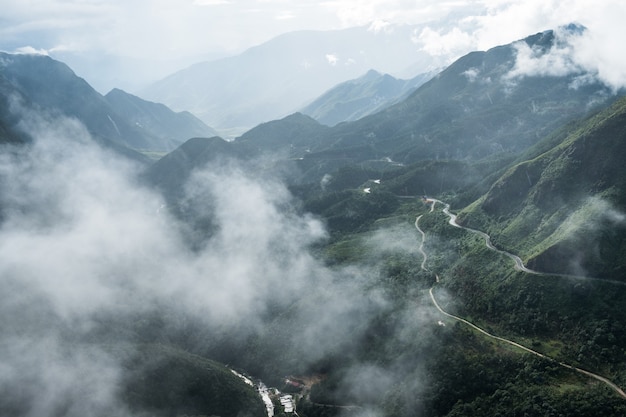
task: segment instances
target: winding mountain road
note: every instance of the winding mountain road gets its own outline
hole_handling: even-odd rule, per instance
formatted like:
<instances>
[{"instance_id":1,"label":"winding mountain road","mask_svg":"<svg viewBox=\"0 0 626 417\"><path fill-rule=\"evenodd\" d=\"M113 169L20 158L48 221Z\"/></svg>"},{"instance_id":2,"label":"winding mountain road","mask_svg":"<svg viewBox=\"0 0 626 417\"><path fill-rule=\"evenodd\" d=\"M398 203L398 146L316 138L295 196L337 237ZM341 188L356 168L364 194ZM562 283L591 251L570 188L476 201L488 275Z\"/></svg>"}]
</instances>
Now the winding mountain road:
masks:
<instances>
[{"instance_id":1,"label":"winding mountain road","mask_svg":"<svg viewBox=\"0 0 626 417\"><path fill-rule=\"evenodd\" d=\"M441 211L449 217L449 224L455 227L463 229L480 236L484 238L486 246L490 249L498 253L505 255L514 261L516 270L537 275L548 275L541 272L532 270L526 267L520 257L497 248L492 244L490 236L482 231L462 226L457 223L457 216L449 211L450 205L439 200L431 199L433 203L431 210L432 211L436 203L442 204L445 208Z\"/></svg>"},{"instance_id":2,"label":"winding mountain road","mask_svg":"<svg viewBox=\"0 0 626 417\"><path fill-rule=\"evenodd\" d=\"M566 363L557 361L539 352L522 345L514 341L497 336L490 333L476 325L462 318L451 314L445 311L438 303L434 295L433 290L440 281L439 276L435 274L436 280L435 284L429 289L429 295L434 305L441 314L454 320L465 324L488 337L513 346L539 357L548 360L561 366L597 380L608 386L624 399L626 399L626 393L617 385L608 379L602 376ZM515 261L515 269L521 271L532 274L543 275L557 275L543 273L532 270L525 267L521 259L517 256L495 248L491 243L490 236L483 232L462 226L456 223L456 215L449 211L450 205L435 199L428 199L427 201L432 203L430 212L433 212L437 202L444 206L442 212L448 216L450 225L478 234L484 238L486 246L490 249L507 256ZM425 232L419 227L419 221L423 215L416 217L415 226L422 238L418 251L422 254L423 258L421 270L428 271L426 267L427 257L424 247L426 236Z\"/></svg>"},{"instance_id":3,"label":"winding mountain road","mask_svg":"<svg viewBox=\"0 0 626 417\"><path fill-rule=\"evenodd\" d=\"M470 232L478 235L484 238L486 247L496 252L504 255L513 260L515 264L514 268L519 271L534 275L560 277L573 279L588 280L594 280L616 285L626 286L626 282L605 279L601 278L558 273L537 271L526 267L520 257L509 252L499 249L492 244L490 236L486 233L479 230L459 225L457 222L457 216L449 211L450 205L440 200L434 199L427 199L433 202L431 208L431 212L433 211L436 203L439 203L445 207L441 211L449 217L448 223L453 226Z\"/></svg>"}]
</instances>

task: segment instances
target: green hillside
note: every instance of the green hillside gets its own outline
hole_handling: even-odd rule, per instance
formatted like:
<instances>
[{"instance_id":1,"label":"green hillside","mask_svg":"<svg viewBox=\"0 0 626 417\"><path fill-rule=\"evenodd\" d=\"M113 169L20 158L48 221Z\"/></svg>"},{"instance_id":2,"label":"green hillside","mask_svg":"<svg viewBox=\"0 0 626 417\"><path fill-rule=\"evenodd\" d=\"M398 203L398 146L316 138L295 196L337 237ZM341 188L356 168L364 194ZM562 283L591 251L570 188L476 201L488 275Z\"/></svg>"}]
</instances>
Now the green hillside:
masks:
<instances>
[{"instance_id":1,"label":"green hillside","mask_svg":"<svg viewBox=\"0 0 626 417\"><path fill-rule=\"evenodd\" d=\"M626 101L621 99L608 109L564 128L525 153L525 157L512 164L493 184L487 193L459 212L459 224L487 232L496 247L520 255L530 268L541 273L516 272L512 259L487 247L484 238L471 231L464 231L448 225L448 217L438 210L424 215L421 224L426 233L426 251L431 258L427 265L439 278L435 293L446 310L468 320L493 334L512 340L542 353L555 360L601 374L623 387L626 380L626 364L624 360L626 305L623 288L624 220L624 176L622 157L626 140ZM497 410L505 415L534 415L552 412L563 415L619 415L623 409L623 400L589 380L575 382L571 374L550 374L559 370L547 361L540 370L525 376L523 386L503 380L492 389L469 398L442 415L476 415ZM468 364L483 361L485 352L462 349L461 358L473 358ZM584 396L581 390L597 390L595 400ZM542 402L532 407L520 392ZM496 372L490 366L490 371L476 370L471 377Z\"/></svg>"},{"instance_id":2,"label":"green hillside","mask_svg":"<svg viewBox=\"0 0 626 417\"><path fill-rule=\"evenodd\" d=\"M473 52L459 59L403 100L381 111L353 122L342 123L331 128L311 128L311 123L300 117L291 117L271 123L273 140L267 140L268 129L254 129L244 134L245 142L256 143L266 151L291 149L289 156L303 158L298 164L303 174L291 180L309 181L319 179L343 166L360 163L393 166L399 164L409 165L422 160L438 159L475 160L504 154L521 152L567 122L585 115L591 108L609 105L614 96L607 87L595 81L572 88L581 73L562 76L534 75L521 77L513 75L516 64L516 45L509 44L482 51ZM545 31L520 40L540 54L548 54L555 45L555 35L553 31ZM291 147L296 137L297 147ZM295 131L294 122L300 126Z\"/></svg>"},{"instance_id":3,"label":"green hillside","mask_svg":"<svg viewBox=\"0 0 626 417\"><path fill-rule=\"evenodd\" d=\"M623 358L626 344L626 298L622 292L625 226L624 171L622 159L626 142L626 99L620 99L606 110L563 127L514 158L504 158L489 162L427 161L389 171L370 171L353 167L336 171L323 192L307 199L304 207L325 217L336 237L326 249L328 258L339 263L371 263L375 255L364 242L379 229L410 228L416 216L422 214L420 224L426 235L427 273L419 269L417 253L412 259L391 251L383 261L384 278L379 284L394 292L397 307L433 286L435 273L441 278L434 291L445 309L497 335L530 347L557 361L601 374L623 387L626 380L626 362ZM452 329L440 332L429 347L439 352L420 364L428 369L433 381L410 406L420 408L423 415L566 415L570 416L621 415L626 408L622 398L609 388L547 360L538 359L480 335L461 323L446 322ZM486 247L484 237L451 226L439 203L434 213L415 201L419 194L438 195L460 207L459 223L489 233L494 246L522 256L527 266L543 274L518 272L510 258ZM393 333L393 312L382 326L378 323L374 334L385 334L386 340L368 339L369 356L379 361L393 361L390 356L406 358L408 346L418 353L420 344L416 339L407 345ZM412 415L397 397L408 394L410 376L419 364L413 359L390 395L379 400L387 415ZM338 388L332 379L324 382L315 394L318 400L343 404L334 394ZM383 201L395 198L397 203L384 209Z\"/></svg>"},{"instance_id":4,"label":"green hillside","mask_svg":"<svg viewBox=\"0 0 626 417\"><path fill-rule=\"evenodd\" d=\"M74 368L75 350L116 360L97 365L115 373L112 396L130 416L265 416L264 405L255 390L229 371L230 365L296 396L298 417L623 416L626 412L626 337L626 176L623 159L626 149L626 99L593 82L574 90L571 84L578 75L511 78L516 47L508 45L464 56L397 105L356 121L328 127L301 113L259 125L231 143L218 137L189 139L157 161L114 175L92 159L101 176L82 165L60 178L34 169L28 150L5 155L0 180L0 235L3 250L16 249L2 273L0 368L13 372L0 380L0 415L34 415L40 395L56 407L50 415L75 415L66 410L84 402L73 380L54 391L56 377ZM99 140L126 150L151 144L147 135L129 139L115 131L115 119L131 136L139 133L128 120L106 117L111 106L62 64L17 57L20 64L0 72L0 143L20 141L19 117L10 111L9 95L17 93L29 104L46 105L84 121ZM541 54L554 46L554 32L546 31L522 40ZM92 291L104 291L103 307L90 305ZM87 195L92 183L75 183L73 176L86 182L99 180L98 195ZM47 86L36 75L40 73L66 83ZM34 193L43 207L28 207ZM61 356L63 368L47 372ZM193 175L203 170L220 181ZM119 197L111 189L118 186L126 191ZM517 254L529 270L516 265ZM32 250L36 258L17 256Z\"/></svg>"},{"instance_id":5,"label":"green hillside","mask_svg":"<svg viewBox=\"0 0 626 417\"><path fill-rule=\"evenodd\" d=\"M212 415L228 417L236 417L242 415L260 417L266 415L265 407L254 388L246 384L223 365L199 356L191 354L179 349L161 345L139 345L136 353L130 356L126 363L127 370L122 395L124 400L135 414L146 413L157 416L173 416L184 415L191 416Z\"/></svg>"},{"instance_id":6,"label":"green hillside","mask_svg":"<svg viewBox=\"0 0 626 417\"><path fill-rule=\"evenodd\" d=\"M489 192L461 213L461 222L488 231L499 245L520 254L530 267L543 271L577 274L619 280L623 280L626 264L623 254L626 250L626 231L623 209L626 205L626 173L621 157L626 151L626 100L622 99L606 110L590 118L579 126L568 128L565 138L551 149L514 165L494 183Z\"/></svg>"}]
</instances>

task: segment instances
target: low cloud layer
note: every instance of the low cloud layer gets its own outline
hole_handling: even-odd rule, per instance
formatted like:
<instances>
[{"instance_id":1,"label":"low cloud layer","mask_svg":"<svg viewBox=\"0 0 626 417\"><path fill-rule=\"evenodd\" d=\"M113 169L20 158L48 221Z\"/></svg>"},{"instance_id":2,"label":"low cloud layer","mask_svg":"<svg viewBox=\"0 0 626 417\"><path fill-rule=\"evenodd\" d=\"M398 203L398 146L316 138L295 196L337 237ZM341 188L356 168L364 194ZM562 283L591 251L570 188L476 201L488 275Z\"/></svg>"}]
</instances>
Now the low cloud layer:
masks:
<instances>
[{"instance_id":1,"label":"low cloud layer","mask_svg":"<svg viewBox=\"0 0 626 417\"><path fill-rule=\"evenodd\" d=\"M616 61L621 60L621 56L612 52L607 56L602 55L608 52L596 46L605 42L613 42L610 38L602 40L605 34L596 32L584 28L560 27L555 30L554 43L547 51L537 47L531 48L524 42L519 42L514 45L516 49L516 61L513 69L507 76L512 79L528 76L546 76L559 77L573 75L577 77L572 85L573 88L592 82L600 82L615 91L626 87L626 61L622 63Z\"/></svg>"},{"instance_id":2,"label":"low cloud layer","mask_svg":"<svg viewBox=\"0 0 626 417\"><path fill-rule=\"evenodd\" d=\"M205 208L213 220L212 234L198 247L186 243L187 228L167 211L162 197L138 183L138 167L95 145L83 126L74 120L49 118L22 109L22 128L35 138L32 144L19 148L4 148L0 154L0 307L3 332L0 336L0 398L15 398L2 409L6 413L45 416L63 411L63 415L127 415L127 409L116 400L123 366L110 349L92 341L108 317L129 318L164 309L206 328L231 328L251 334L268 332L266 326L275 319L271 313L289 308L288 326L274 331L288 333L293 355L304 365L351 346L372 318L388 307L389 301L383 291L376 289L377 271L351 267L330 269L312 255L310 247L327 237L321 221L295 211L285 185L244 172L239 165L224 163L195 172L187 186L188 201L198 212Z\"/></svg>"}]
</instances>

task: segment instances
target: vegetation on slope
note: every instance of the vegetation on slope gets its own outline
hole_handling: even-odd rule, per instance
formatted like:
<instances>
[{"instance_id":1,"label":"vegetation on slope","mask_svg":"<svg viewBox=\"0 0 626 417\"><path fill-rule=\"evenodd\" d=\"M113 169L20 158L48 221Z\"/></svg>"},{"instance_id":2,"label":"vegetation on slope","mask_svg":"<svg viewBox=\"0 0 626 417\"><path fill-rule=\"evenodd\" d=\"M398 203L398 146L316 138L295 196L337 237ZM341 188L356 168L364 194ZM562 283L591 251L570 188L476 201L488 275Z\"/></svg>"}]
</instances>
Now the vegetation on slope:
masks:
<instances>
[{"instance_id":1,"label":"vegetation on slope","mask_svg":"<svg viewBox=\"0 0 626 417\"><path fill-rule=\"evenodd\" d=\"M207 327L187 316L162 309L133 320L107 318L97 330L115 328L125 342L137 343L138 353L128 359L123 391L130 408L140 413L237 415L243 406L255 415L263 411L255 394L220 365L207 358L241 367L274 384L291 374L322 374L297 413L302 417L368 411L388 416L535 415L624 415L624 401L604 385L490 339L442 316L433 306L428 292L440 276L435 293L444 308L504 337L516 340L561 361L595 371L625 386L626 300L619 283L559 275L562 271L572 274L570 258L589 275L620 281L624 267L622 218L624 173L619 159L624 149L625 101L568 131L552 136L512 164L515 153L557 124L584 109L597 90L571 92L565 80L531 79L508 100L498 91L473 83L471 70L480 68L484 76L502 75L502 64L512 65L510 47L483 53L470 54L404 103L356 124L329 130L302 114L260 126L234 146L218 138L191 140L152 166L149 177L175 205L173 209L189 227L191 239L210 237L215 228L210 206L199 212L185 212L180 189L193 170L226 155L249 160L251 151L279 147L295 160L301 151L307 154L298 163L306 174L292 182L292 190L302 201L301 209L321 217L330 229L331 240L314 248L328 267L352 271L326 287L306 286L288 300L272 299L263 313L264 328L238 332L249 323ZM496 245L521 254L531 267L556 273L539 275L514 271L512 260L487 248L479 236L448 225L446 216L422 203L418 196L431 193L460 207L473 200L460 219L467 225L489 231ZM423 269L415 218L420 215L426 236L427 270ZM537 94L543 95L543 111L527 111ZM552 37L542 33L527 42L549 45ZM347 297L357 294L357 307L342 309ZM322 317L324 333L306 334ZM393 162L396 157L415 164L406 166Z\"/></svg>"},{"instance_id":2,"label":"vegetation on slope","mask_svg":"<svg viewBox=\"0 0 626 417\"><path fill-rule=\"evenodd\" d=\"M239 339L227 336L231 328L198 337L213 342L195 351L224 362L232 362L269 381L276 382L287 373L325 375L299 406L298 415L311 417L374 409L386 416L422 415L427 416L483 415L487 410L508 415L623 415L625 403L608 387L552 363L485 338L463 325L443 320L428 300L428 290L434 283L434 272L441 277L436 294L446 309L504 337L515 340L558 360L598 372L623 386L626 379L624 314L626 301L612 282L590 281L551 275L532 275L514 271L512 260L485 247L483 239L447 224L447 216L418 200L422 194L436 194L461 206L487 191L463 212L463 223L490 232L496 245L528 255L550 236L565 235L564 220L579 217L583 222L603 211L580 196L589 191L617 206L622 185L604 174L606 167L617 165L598 162L607 156L590 144L596 132L619 132L620 118L608 117L598 120L596 130L577 124L578 136L559 133L537 145L537 153L515 162L512 152L482 162L426 161L407 167L370 164L344 166L320 184L294 185L291 190L302 200L301 210L314 213L326 221L332 239L317 252L333 267L363 267L376 273L366 286L353 288L368 297L382 293L388 303L350 329L350 343L337 343L322 357L304 358L300 340L294 339L294 318L324 300L324 289L297 295L289 306L277 304L264 331ZM415 218L422 213L421 225L427 234L428 272L421 269L421 255L415 250L420 238L414 226ZM598 168L596 179L569 164L574 156ZM403 240L402 231L412 230L413 251L389 244ZM389 247L371 246L378 233L386 234ZM580 203L571 213L559 210L568 198ZM530 246L528 237L549 230L553 230ZM587 137L587 152L578 151L578 138ZM189 346L194 339L188 336L176 340L178 346ZM601 260L604 268L615 267L611 257ZM375 385L368 388L357 382L361 377ZM562 201L550 200L547 195L558 195ZM610 156L620 155L615 147Z\"/></svg>"},{"instance_id":3,"label":"vegetation on slope","mask_svg":"<svg viewBox=\"0 0 626 417\"><path fill-rule=\"evenodd\" d=\"M556 273L540 275L514 271L512 259L486 248L483 237L447 225L448 217L439 212L429 213L413 205L414 214L424 213L420 223L428 235L425 251L432 255L426 267L441 277L439 297L444 296L445 309L468 319L495 334L515 340L560 361L605 375L622 387L626 382L626 364L623 360L626 341L625 317L626 301L619 283L558 274L572 274L568 264L553 262L543 270ZM598 255L597 247L611 246L600 251L601 258L596 260L598 274L614 281L620 279L621 231L622 218L619 208L624 206L621 164L625 103L623 99L606 111L548 138L524 159L516 162L494 182L488 193L466 208L460 217L464 225L489 231L496 245L522 254L536 252L535 259L557 259L564 254L555 254L545 249L564 242L571 246L572 226L588 223L598 229L582 228L586 244L593 239L594 246L577 246L583 254ZM461 324L454 324L451 329L438 331L446 337L430 340L428 358L409 362L408 367L414 371L422 365L433 372L429 387L409 406L425 415L575 415L621 415L626 409L622 398L601 383L574 373L547 360L540 359L486 340ZM366 233L365 229L351 229L348 224L342 235L329 249L332 257L340 262L362 262L368 258L367 250L350 230ZM412 415L399 398L412 389L402 378L378 403L386 415ZM385 269L392 276L416 278L414 290L397 293L397 300L415 296L430 280L414 268ZM379 361L389 352L402 356L406 346L391 337L380 352L374 343L368 346ZM336 382L331 378L319 387L315 399L338 403ZM391 189L394 179L408 174L405 169L396 171L380 184L381 191ZM406 205L400 204L395 212L388 213L387 218L406 215ZM319 198L310 208L326 213ZM343 199L364 195L345 189ZM370 229L386 222L370 221ZM332 191L333 198L340 199L338 192ZM542 233L546 234L541 239L531 240ZM499 171L495 166L490 175Z\"/></svg>"},{"instance_id":4,"label":"vegetation on slope","mask_svg":"<svg viewBox=\"0 0 626 417\"><path fill-rule=\"evenodd\" d=\"M127 371L123 391L123 398L133 412L140 413L149 413L155 416L185 415L190 416L212 415L228 417L236 417L242 415L261 417L266 415L265 407L254 388L246 384L223 365L199 356L169 346L152 344L150 345L139 345L136 352L127 361Z\"/></svg>"},{"instance_id":5,"label":"vegetation on slope","mask_svg":"<svg viewBox=\"0 0 626 417\"><path fill-rule=\"evenodd\" d=\"M562 141L541 153L513 166L497 180L486 194L461 212L461 220L464 224L488 230L497 244L520 254L530 267L543 271L600 277L619 280L623 278L626 266L622 255L626 249L626 230L622 208L626 206L626 175L623 164L618 155L623 155L626 149L626 100L622 99L606 110L592 117L569 132Z\"/></svg>"}]
</instances>

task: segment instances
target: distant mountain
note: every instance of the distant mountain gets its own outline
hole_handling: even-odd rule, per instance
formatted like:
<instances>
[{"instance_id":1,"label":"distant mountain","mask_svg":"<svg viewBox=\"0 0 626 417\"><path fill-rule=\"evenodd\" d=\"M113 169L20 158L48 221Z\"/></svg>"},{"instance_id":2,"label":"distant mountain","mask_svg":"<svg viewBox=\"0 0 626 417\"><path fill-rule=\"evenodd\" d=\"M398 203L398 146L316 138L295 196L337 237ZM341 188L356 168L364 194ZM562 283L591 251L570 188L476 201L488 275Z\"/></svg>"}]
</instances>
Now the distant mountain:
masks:
<instances>
[{"instance_id":1,"label":"distant mountain","mask_svg":"<svg viewBox=\"0 0 626 417\"><path fill-rule=\"evenodd\" d=\"M432 63L432 58L417 49L411 39L414 27L397 26L387 30L375 31L363 27L334 31L302 31L285 34L250 49L239 55L215 61L200 63L172 75L139 92L140 96L165 104L175 110L189 110L209 125L221 130L231 128L247 129L260 123L281 118L293 112L339 83L359 76L372 68L382 72L397 73L418 62L422 63L421 72L425 72Z\"/></svg>"},{"instance_id":2,"label":"distant mountain","mask_svg":"<svg viewBox=\"0 0 626 417\"><path fill-rule=\"evenodd\" d=\"M207 164L218 160L223 161L229 158L238 159L247 159L254 156L246 146L235 146L219 137L210 138L193 138L186 141L180 146L157 161L148 168L146 175L147 180L153 185L163 191L166 196L172 200L178 199L184 195L184 185L193 171L203 167Z\"/></svg>"},{"instance_id":3,"label":"distant mountain","mask_svg":"<svg viewBox=\"0 0 626 417\"><path fill-rule=\"evenodd\" d=\"M307 152L311 137L324 133L329 129L308 116L297 113L280 120L261 124L234 141L227 141L219 137L205 138L192 138L148 167L145 176L147 182L161 191L175 210L187 218L194 217L189 213L185 213L185 184L194 171L200 170L211 164L224 164L231 160L244 161L247 171L265 175L269 173L280 175L289 172L289 181L296 177L298 159L292 156ZM255 160L263 160L266 154L270 154L269 162L257 164ZM208 211L205 206L201 216L206 216Z\"/></svg>"},{"instance_id":4,"label":"distant mountain","mask_svg":"<svg viewBox=\"0 0 626 417\"><path fill-rule=\"evenodd\" d=\"M420 87L406 99L379 112L353 122L342 123L324 132L317 132L309 138L309 147L299 155L292 156L304 158L300 164L308 179L320 178L332 170L342 166L370 161L379 164L384 161L389 165L408 164L427 159L480 159L491 155L522 151L567 121L584 115L596 106L606 106L616 97L610 89L582 73L559 76L546 75L514 76L517 52L516 43L493 48L485 52L473 52L459 59L435 77ZM526 37L522 42L535 50L537 55L550 53L554 47L555 34L552 30ZM282 139L284 147L290 142L290 137L277 137L273 144ZM247 140L254 141L252 130L247 136ZM586 83L579 82L582 77Z\"/></svg>"},{"instance_id":5,"label":"distant mountain","mask_svg":"<svg viewBox=\"0 0 626 417\"><path fill-rule=\"evenodd\" d=\"M626 261L623 256L626 249L626 170L622 158L626 151L626 99L622 98L606 110L543 141L529 151L521 161L515 164L495 182L487 193L461 213L460 218L464 224L490 231L498 245L521 254L530 267L540 270L617 279L623 279L626 273Z\"/></svg>"},{"instance_id":6,"label":"distant mountain","mask_svg":"<svg viewBox=\"0 0 626 417\"><path fill-rule=\"evenodd\" d=\"M475 161L494 156L513 155L528 148L545 136L569 121L583 116L596 107L607 106L616 97L610 89L598 82L588 82L573 88L575 81L586 74L573 74L565 76L533 76L515 77L511 75L516 63L516 44L510 44L493 48L485 52L473 52L459 59L439 74L418 88L405 99L377 113L332 127L321 125L310 117L299 113L257 126L232 142L227 149L243 146L254 150L253 155L275 153L275 158L297 169L290 172L289 181L293 183L307 183L316 182L343 167L358 164L364 169L391 169L425 160L452 160ZM545 31L519 41L535 49L539 55L549 53L554 46L555 36L554 31Z\"/></svg>"},{"instance_id":7,"label":"distant mountain","mask_svg":"<svg viewBox=\"0 0 626 417\"><path fill-rule=\"evenodd\" d=\"M388 156L397 161L407 163L422 159L482 157L499 152L522 150L566 120L584 114L594 104L611 96L610 89L599 83L590 83L576 89L571 87L580 74L565 76L528 76L515 78L509 78L516 62L516 50L513 44L492 48L486 52L474 52L462 57L420 88L407 99L383 111L350 124L338 126L327 140L334 148L360 146L369 146L372 150L372 157ZM555 38L552 30L527 37L523 42L545 54L551 49ZM321 149L328 146L320 142Z\"/></svg>"},{"instance_id":8,"label":"distant mountain","mask_svg":"<svg viewBox=\"0 0 626 417\"><path fill-rule=\"evenodd\" d=\"M370 70L364 75L354 80L344 82L334 87L302 109L301 112L312 117L324 125L333 126L344 121L353 121L381 110L405 98L409 94L436 75L436 72L426 72L408 80L397 79L388 74L382 74L374 70Z\"/></svg>"},{"instance_id":9,"label":"distant mountain","mask_svg":"<svg viewBox=\"0 0 626 417\"><path fill-rule=\"evenodd\" d=\"M29 104L47 111L58 112L63 115L76 118L82 122L94 137L104 144L122 146L135 149L150 148L154 139L137 130L108 104L102 95L97 92L84 80L76 76L74 72L64 64L49 57L38 55L18 55L1 53L0 58L0 76L6 81L6 85L14 89Z\"/></svg>"},{"instance_id":10,"label":"distant mountain","mask_svg":"<svg viewBox=\"0 0 626 417\"><path fill-rule=\"evenodd\" d=\"M328 133L328 127L321 124L309 116L299 113L295 113L282 119L261 124L247 132L237 139L237 143L245 143L256 148L261 152L266 151L282 154L286 156L300 155L309 151L312 143L311 138Z\"/></svg>"},{"instance_id":11,"label":"distant mountain","mask_svg":"<svg viewBox=\"0 0 626 417\"><path fill-rule=\"evenodd\" d=\"M105 95L106 100L118 113L122 114L138 129L151 136L161 139L160 146L172 150L189 138L198 137L209 137L218 136L218 133L189 112L175 112L162 104L147 101L118 89L114 89Z\"/></svg>"},{"instance_id":12,"label":"distant mountain","mask_svg":"<svg viewBox=\"0 0 626 417\"><path fill-rule=\"evenodd\" d=\"M20 114L15 114L9 103L17 97L26 108L42 110L53 115L57 114L78 119L98 142L134 158L145 159L138 151L170 151L189 137L200 135L213 135L213 131L188 113L176 114L162 105L146 102L117 90L104 97L96 91L83 79L79 77L66 65L47 56L0 53L0 120L7 127L0 129L1 135L12 140L25 139L16 126L20 118Z\"/></svg>"}]
</instances>

